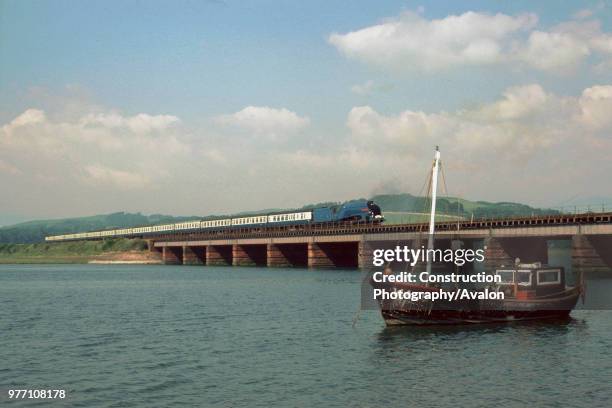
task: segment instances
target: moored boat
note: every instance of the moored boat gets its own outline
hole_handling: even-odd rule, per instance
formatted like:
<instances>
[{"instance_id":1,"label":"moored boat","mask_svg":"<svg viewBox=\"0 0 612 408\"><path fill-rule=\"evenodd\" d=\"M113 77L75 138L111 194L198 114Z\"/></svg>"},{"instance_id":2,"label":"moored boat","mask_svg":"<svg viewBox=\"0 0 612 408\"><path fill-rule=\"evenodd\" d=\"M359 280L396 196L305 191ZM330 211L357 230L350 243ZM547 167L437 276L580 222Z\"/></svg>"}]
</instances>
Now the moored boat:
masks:
<instances>
[{"instance_id":1,"label":"moored boat","mask_svg":"<svg viewBox=\"0 0 612 408\"><path fill-rule=\"evenodd\" d=\"M576 286L567 286L564 268L535 263L525 264L517 260L512 267L501 266L488 272L495 276L495 283L483 285L479 287L469 284L442 287L425 283L378 281L371 278L370 283L373 289L398 296L376 299L386 325L444 325L504 322L524 320L567 318L584 292L584 287L581 276ZM436 198L438 173L440 168L440 152L436 146L430 181L431 203L428 243L428 250L434 250ZM428 260L426 266L427 275L432 274L432 262ZM385 270L385 274L393 274L389 265Z\"/></svg>"},{"instance_id":2,"label":"moored boat","mask_svg":"<svg viewBox=\"0 0 612 408\"><path fill-rule=\"evenodd\" d=\"M564 268L536 264L518 264L511 268L500 268L495 270L499 283L480 288L460 288L450 289L406 283L382 283L372 282L373 288L383 288L389 291L401 291L405 293L418 292L457 292L465 289L472 294L466 297L452 300L402 299L390 299L378 301L381 313L387 325L424 325L447 324L467 324L505 322L523 320L566 318L575 306L582 292L582 285L566 286ZM481 296L486 291L494 291L503 295L497 299L491 299ZM444 299L451 296L440 296Z\"/></svg>"}]
</instances>

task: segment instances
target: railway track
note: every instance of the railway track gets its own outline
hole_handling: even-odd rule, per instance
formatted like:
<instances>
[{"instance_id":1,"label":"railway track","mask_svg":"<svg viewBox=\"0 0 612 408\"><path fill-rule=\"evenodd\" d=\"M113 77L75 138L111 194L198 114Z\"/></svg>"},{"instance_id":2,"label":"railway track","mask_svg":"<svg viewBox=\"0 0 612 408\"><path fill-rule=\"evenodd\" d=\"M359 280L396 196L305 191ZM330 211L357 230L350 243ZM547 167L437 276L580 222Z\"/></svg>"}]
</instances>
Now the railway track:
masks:
<instances>
[{"instance_id":1,"label":"railway track","mask_svg":"<svg viewBox=\"0 0 612 408\"><path fill-rule=\"evenodd\" d=\"M374 234L428 232L428 223L393 224L389 225L378 223L352 222L334 222L328 223L276 226L272 227L251 227L228 229L209 230L200 232L186 232L166 234L146 234L141 238L158 241L222 240L233 239L313 236L359 234ZM551 226L607 224L612 223L612 212L599 213L563 214L538 216L452 221L436 222L436 231L464 231L495 228L517 228Z\"/></svg>"}]
</instances>

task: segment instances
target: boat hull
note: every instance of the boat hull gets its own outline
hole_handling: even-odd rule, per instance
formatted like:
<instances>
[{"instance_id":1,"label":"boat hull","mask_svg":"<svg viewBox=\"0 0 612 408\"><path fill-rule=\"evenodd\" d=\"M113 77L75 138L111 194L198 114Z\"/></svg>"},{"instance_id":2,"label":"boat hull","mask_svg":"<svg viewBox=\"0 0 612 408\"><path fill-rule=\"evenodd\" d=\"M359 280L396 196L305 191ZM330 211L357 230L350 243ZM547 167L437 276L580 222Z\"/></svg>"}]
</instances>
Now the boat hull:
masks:
<instances>
[{"instance_id":1,"label":"boat hull","mask_svg":"<svg viewBox=\"0 0 612 408\"><path fill-rule=\"evenodd\" d=\"M498 323L528 320L563 319L568 317L571 311L575 306L581 293L579 288L571 288L563 292L546 298L523 300L511 299L469 302L458 302L452 305L447 304L443 308L437 308L435 302L412 302L408 301L396 302L379 302L381 313L386 325L390 326L411 325L445 325Z\"/></svg>"}]
</instances>

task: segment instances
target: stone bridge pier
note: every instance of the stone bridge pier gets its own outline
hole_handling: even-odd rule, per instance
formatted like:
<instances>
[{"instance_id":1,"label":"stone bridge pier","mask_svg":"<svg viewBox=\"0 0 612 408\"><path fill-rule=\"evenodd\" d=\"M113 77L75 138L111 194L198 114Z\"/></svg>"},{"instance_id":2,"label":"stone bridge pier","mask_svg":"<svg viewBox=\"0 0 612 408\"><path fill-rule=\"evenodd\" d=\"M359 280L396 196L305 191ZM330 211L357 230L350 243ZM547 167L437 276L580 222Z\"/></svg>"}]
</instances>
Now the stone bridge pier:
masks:
<instances>
[{"instance_id":1,"label":"stone bridge pier","mask_svg":"<svg viewBox=\"0 0 612 408\"><path fill-rule=\"evenodd\" d=\"M588 236L579 234L572 237L572 268L575 273L583 273L588 276L594 274L605 274L612 277L612 236L596 236L598 235Z\"/></svg>"},{"instance_id":2,"label":"stone bridge pier","mask_svg":"<svg viewBox=\"0 0 612 408\"><path fill-rule=\"evenodd\" d=\"M232 247L232 266L267 266L267 247L265 244L249 245L244 245L234 244Z\"/></svg>"},{"instance_id":3,"label":"stone bridge pier","mask_svg":"<svg viewBox=\"0 0 612 408\"><path fill-rule=\"evenodd\" d=\"M289 266L304 267L308 266L308 244L304 243L288 244L267 244L267 267L287 267Z\"/></svg>"},{"instance_id":4,"label":"stone bridge pier","mask_svg":"<svg viewBox=\"0 0 612 408\"><path fill-rule=\"evenodd\" d=\"M485 254L485 258L484 262L486 271L490 271L501 266L513 266L517 257L523 263L527 263L540 262L544 264L548 262L548 245L546 237L515 237L509 238L489 237L484 239Z\"/></svg>"},{"instance_id":5,"label":"stone bridge pier","mask_svg":"<svg viewBox=\"0 0 612 408\"><path fill-rule=\"evenodd\" d=\"M308 245L308 267L317 268L339 267L352 268L357 268L359 265L359 242L310 242Z\"/></svg>"},{"instance_id":6,"label":"stone bridge pier","mask_svg":"<svg viewBox=\"0 0 612 408\"><path fill-rule=\"evenodd\" d=\"M183 249L183 264L188 265L201 265L206 264L206 247L200 246L188 246L186 245L182 247Z\"/></svg>"},{"instance_id":7,"label":"stone bridge pier","mask_svg":"<svg viewBox=\"0 0 612 408\"><path fill-rule=\"evenodd\" d=\"M233 253L231 245L206 245L206 265L211 266L226 266L234 264L233 263L232 259Z\"/></svg>"},{"instance_id":8,"label":"stone bridge pier","mask_svg":"<svg viewBox=\"0 0 612 408\"><path fill-rule=\"evenodd\" d=\"M164 264L170 265L174 265L183 264L183 252L181 247L175 247L165 246L162 250L162 257Z\"/></svg>"}]
</instances>

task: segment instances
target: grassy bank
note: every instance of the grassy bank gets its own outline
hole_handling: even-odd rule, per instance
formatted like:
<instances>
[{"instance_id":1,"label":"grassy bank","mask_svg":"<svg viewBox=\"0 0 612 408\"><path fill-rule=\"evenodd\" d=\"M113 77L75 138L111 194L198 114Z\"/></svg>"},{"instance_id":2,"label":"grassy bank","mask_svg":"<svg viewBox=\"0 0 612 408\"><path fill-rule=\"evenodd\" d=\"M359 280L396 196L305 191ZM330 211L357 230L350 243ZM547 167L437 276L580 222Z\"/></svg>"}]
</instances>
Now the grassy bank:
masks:
<instances>
[{"instance_id":1,"label":"grassy bank","mask_svg":"<svg viewBox=\"0 0 612 408\"><path fill-rule=\"evenodd\" d=\"M425 223L429 222L430 213L403 212L405 211L386 211L382 213L385 217L385 224L394 224L417 223ZM462 220L466 218L454 215L436 214L436 222L440 222Z\"/></svg>"},{"instance_id":2,"label":"grassy bank","mask_svg":"<svg viewBox=\"0 0 612 408\"><path fill-rule=\"evenodd\" d=\"M146 251L146 242L140 239L110 239L102 241L86 241L30 244L0 244L0 263L86 263L94 257L100 255L113 252Z\"/></svg>"}]
</instances>

